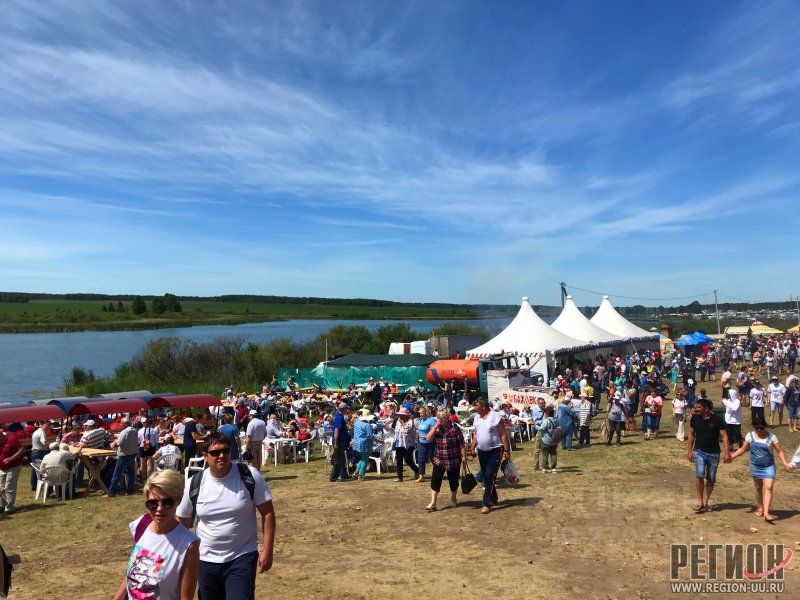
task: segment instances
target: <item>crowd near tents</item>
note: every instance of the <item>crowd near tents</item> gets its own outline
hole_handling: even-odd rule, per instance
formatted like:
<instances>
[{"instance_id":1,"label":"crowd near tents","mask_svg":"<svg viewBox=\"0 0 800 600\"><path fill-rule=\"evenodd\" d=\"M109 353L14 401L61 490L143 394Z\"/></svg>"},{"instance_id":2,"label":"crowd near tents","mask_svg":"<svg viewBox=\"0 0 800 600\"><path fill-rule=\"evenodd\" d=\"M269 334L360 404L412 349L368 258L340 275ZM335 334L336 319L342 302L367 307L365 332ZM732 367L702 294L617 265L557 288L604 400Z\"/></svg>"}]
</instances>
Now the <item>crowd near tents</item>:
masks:
<instances>
[{"instance_id":1,"label":"crowd near tents","mask_svg":"<svg viewBox=\"0 0 800 600\"><path fill-rule=\"evenodd\" d=\"M515 354L522 364L529 365L531 369L543 374L546 380L555 365L555 361L563 358L580 357L590 358L610 352L621 353L633 353L645 350L659 350L660 336L640 328L623 317L613 306L608 297L604 296L598 310L591 319L586 318L577 307L571 297L567 296L562 312L551 326L536 314L527 297L523 298L519 311L513 321L496 337L466 353L471 357L485 357L506 353Z\"/></svg>"}]
</instances>

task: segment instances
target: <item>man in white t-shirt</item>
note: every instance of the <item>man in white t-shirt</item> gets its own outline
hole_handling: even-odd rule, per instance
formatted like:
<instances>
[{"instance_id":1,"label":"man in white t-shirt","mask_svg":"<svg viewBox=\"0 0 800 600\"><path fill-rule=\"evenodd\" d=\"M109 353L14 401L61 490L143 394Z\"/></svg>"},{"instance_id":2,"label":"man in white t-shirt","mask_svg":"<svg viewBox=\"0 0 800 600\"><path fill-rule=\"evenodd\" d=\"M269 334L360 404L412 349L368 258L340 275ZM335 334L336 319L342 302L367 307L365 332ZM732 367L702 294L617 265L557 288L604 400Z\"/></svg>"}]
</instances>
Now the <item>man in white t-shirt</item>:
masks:
<instances>
[{"instance_id":1,"label":"man in white t-shirt","mask_svg":"<svg viewBox=\"0 0 800 600\"><path fill-rule=\"evenodd\" d=\"M754 387L749 392L751 410L751 422L756 422L757 420L764 421L764 390L759 380L755 378L752 383Z\"/></svg>"},{"instance_id":2,"label":"man in white t-shirt","mask_svg":"<svg viewBox=\"0 0 800 600\"><path fill-rule=\"evenodd\" d=\"M731 446L735 443L738 444L737 448L741 447L743 443L741 431L741 401L737 390L732 388L724 388L722 396L722 401L725 408L725 423L726 423Z\"/></svg>"},{"instance_id":3,"label":"man in white t-shirt","mask_svg":"<svg viewBox=\"0 0 800 600\"><path fill-rule=\"evenodd\" d=\"M177 516L186 527L191 527L195 512L198 520L196 532L200 540L200 564L198 580L199 597L205 600L224 600L228 598L252 599L254 595L256 571L265 572L272 567L275 526L275 515L271 495L265 480L257 469L241 464L232 464L230 440L226 435L215 433L208 437L205 458L208 467L187 481L182 500L176 512ZM256 510L262 516L263 549L258 553Z\"/></svg>"},{"instance_id":4,"label":"man in white t-shirt","mask_svg":"<svg viewBox=\"0 0 800 600\"><path fill-rule=\"evenodd\" d=\"M32 442L31 461L38 460L42 460L47 454L49 450L49 443L46 438L52 434L52 428L49 421L45 421L32 433ZM31 468L30 480L31 490L35 492L37 484L37 473Z\"/></svg>"},{"instance_id":5,"label":"man in white t-shirt","mask_svg":"<svg viewBox=\"0 0 800 600\"><path fill-rule=\"evenodd\" d=\"M267 427L265 422L257 416L257 410L250 410L251 418L247 425L245 442L247 447L251 450L252 455L251 464L259 471L263 462L262 457L262 452L263 442L267 435Z\"/></svg>"},{"instance_id":6,"label":"man in white t-shirt","mask_svg":"<svg viewBox=\"0 0 800 600\"><path fill-rule=\"evenodd\" d=\"M786 387L778 381L777 375L773 375L771 378L771 382L767 389L769 395L770 407L770 426L774 425L774 417L776 412L778 413L779 425L782 425L783 414L784 397L786 393Z\"/></svg>"}]
</instances>

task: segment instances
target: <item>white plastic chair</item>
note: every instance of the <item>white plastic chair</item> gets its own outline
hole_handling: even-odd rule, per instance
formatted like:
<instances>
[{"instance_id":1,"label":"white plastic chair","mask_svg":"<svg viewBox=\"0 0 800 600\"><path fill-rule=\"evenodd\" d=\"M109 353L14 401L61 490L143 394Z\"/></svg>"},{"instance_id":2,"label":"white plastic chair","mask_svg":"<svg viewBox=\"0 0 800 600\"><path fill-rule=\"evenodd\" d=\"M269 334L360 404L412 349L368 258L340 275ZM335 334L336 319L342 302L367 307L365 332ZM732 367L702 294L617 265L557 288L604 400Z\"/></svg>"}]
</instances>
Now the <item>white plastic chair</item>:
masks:
<instances>
[{"instance_id":1,"label":"white plastic chair","mask_svg":"<svg viewBox=\"0 0 800 600\"><path fill-rule=\"evenodd\" d=\"M159 458L156 464L156 471L173 470L180 471L181 459L181 454L169 454Z\"/></svg>"},{"instance_id":2,"label":"white plastic chair","mask_svg":"<svg viewBox=\"0 0 800 600\"><path fill-rule=\"evenodd\" d=\"M42 460L35 460L30 463L31 468L35 472L36 476L37 486L36 484L35 500L39 498L40 491L43 485L43 480L41 470Z\"/></svg>"},{"instance_id":3,"label":"white plastic chair","mask_svg":"<svg viewBox=\"0 0 800 600\"><path fill-rule=\"evenodd\" d=\"M55 489L61 487L61 499L65 501L70 487L71 474L69 470L62 466L45 467L40 473L42 478L43 486L43 503L47 503L46 502L50 486Z\"/></svg>"},{"instance_id":4,"label":"white plastic chair","mask_svg":"<svg viewBox=\"0 0 800 600\"><path fill-rule=\"evenodd\" d=\"M205 469L205 459L202 457L189 458L189 463L184 470L185 477L186 479L190 478L193 473L201 471Z\"/></svg>"},{"instance_id":5,"label":"white plastic chair","mask_svg":"<svg viewBox=\"0 0 800 600\"><path fill-rule=\"evenodd\" d=\"M379 457L373 456L369 457L370 461L374 461L376 465L376 471L380 476L382 468L388 472L388 454L392 444L392 440L386 440L381 444L380 455Z\"/></svg>"}]
</instances>

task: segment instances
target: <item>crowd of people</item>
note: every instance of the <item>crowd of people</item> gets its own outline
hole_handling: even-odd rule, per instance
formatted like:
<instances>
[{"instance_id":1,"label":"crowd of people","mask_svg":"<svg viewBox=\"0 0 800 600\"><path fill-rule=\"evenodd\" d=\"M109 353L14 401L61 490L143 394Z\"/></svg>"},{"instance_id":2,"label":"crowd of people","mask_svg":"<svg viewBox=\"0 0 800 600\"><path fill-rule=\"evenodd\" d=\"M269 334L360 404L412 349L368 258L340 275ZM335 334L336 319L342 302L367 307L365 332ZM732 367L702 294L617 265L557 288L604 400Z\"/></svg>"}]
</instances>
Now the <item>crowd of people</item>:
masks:
<instances>
[{"instance_id":1,"label":"crowd of people","mask_svg":"<svg viewBox=\"0 0 800 600\"><path fill-rule=\"evenodd\" d=\"M144 484L146 514L129 525L134 544L118 599L169 588L175 592L161 597L190 598L199 585L202 598L251 597L257 571L271 568L275 517L269 490L262 473L266 438L295 439L299 443L320 442L331 465L330 482L366 479L372 462L379 466L393 453L396 482L404 482L408 471L415 483L430 482L430 500L423 508L430 513L438 510L442 483L446 477L451 494L447 507L457 508L459 483L468 476L469 458L478 458L475 480L482 485L482 513L489 513L498 504L497 475L508 467L517 440L531 439L535 468L542 473L558 473L558 451L573 451L596 443L621 446L624 436L642 435L642 440L658 440L665 403L671 402L675 439L686 444L688 459L694 466L698 514L708 511L719 465L748 453L756 500L755 514L771 524L777 458L788 473L800 465L800 448L789 462L772 428L782 426L785 407L789 431L797 431L800 379L794 375L799 338L790 335L732 340L667 353L643 352L621 355L612 354L558 364L536 405L520 407L454 389L432 393L421 382L399 394L391 382L370 380L364 389L300 391L290 379L285 386L265 384L259 394L235 393L232 387L224 392L224 405L200 411L155 411L139 414L74 418L61 432L48 423L0 425L0 497L3 515L13 512L24 449L19 440L31 439L30 460L41 461L41 467L77 465L82 448L112 448L117 452L103 471L110 498L123 491L135 495L137 482ZM177 469L202 455L206 467L186 480ZM716 408L706 392L711 385L721 386L721 404ZM742 409L750 407L750 431L742 435ZM256 542L259 528L266 540L260 553ZM35 490L36 474L32 473L30 485ZM84 477L79 464L77 483ZM178 549L167 557L166 547Z\"/></svg>"}]
</instances>

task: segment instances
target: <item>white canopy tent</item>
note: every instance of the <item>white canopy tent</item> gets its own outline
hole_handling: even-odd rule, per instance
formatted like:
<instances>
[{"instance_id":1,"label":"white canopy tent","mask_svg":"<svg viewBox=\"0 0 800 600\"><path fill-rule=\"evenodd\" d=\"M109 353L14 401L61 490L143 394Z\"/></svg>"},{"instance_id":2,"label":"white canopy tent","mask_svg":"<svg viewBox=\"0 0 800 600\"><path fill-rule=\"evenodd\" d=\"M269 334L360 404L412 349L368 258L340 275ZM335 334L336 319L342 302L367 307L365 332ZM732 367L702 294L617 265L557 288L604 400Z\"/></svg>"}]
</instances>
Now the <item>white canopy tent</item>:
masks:
<instances>
[{"instance_id":1,"label":"white canopy tent","mask_svg":"<svg viewBox=\"0 0 800 600\"><path fill-rule=\"evenodd\" d=\"M622 345L627 343L627 336L621 336L610 332L602 328L591 321L579 310L571 296L567 296L562 311L559 316L552 324L552 328L574 338L599 346L605 346Z\"/></svg>"},{"instance_id":2,"label":"white canopy tent","mask_svg":"<svg viewBox=\"0 0 800 600\"><path fill-rule=\"evenodd\" d=\"M616 310L611 303L608 296L603 296L601 303L597 311L590 321L597 326L609 332L622 337L629 338L630 342L640 342L647 343L649 348L650 343L654 344L657 350L659 342L659 334L647 331L635 325L626 319L620 314Z\"/></svg>"},{"instance_id":3,"label":"white canopy tent","mask_svg":"<svg viewBox=\"0 0 800 600\"><path fill-rule=\"evenodd\" d=\"M485 357L505 353L511 353L522 359L520 363L529 365L534 370L548 376L548 364L554 354L572 351L579 352L592 347L584 341L574 338L554 329L539 317L532 308L527 297L524 296L518 313L512 322L496 337L482 345L467 352L469 357Z\"/></svg>"}]
</instances>

